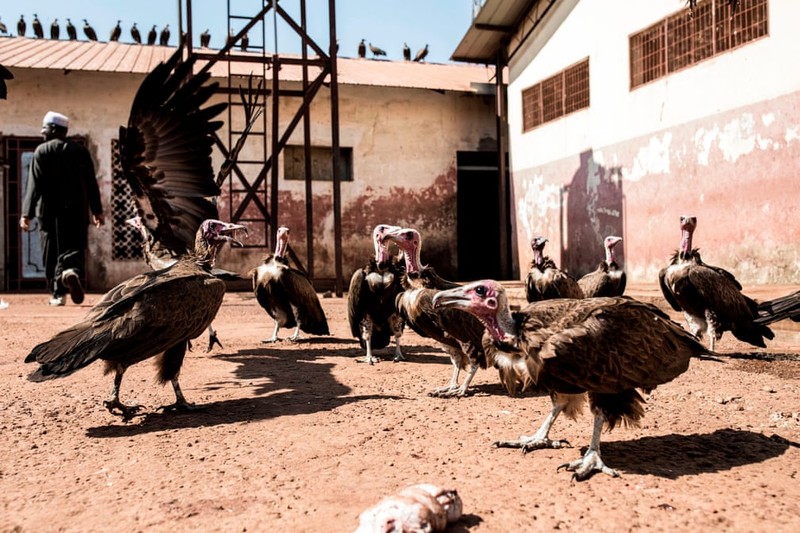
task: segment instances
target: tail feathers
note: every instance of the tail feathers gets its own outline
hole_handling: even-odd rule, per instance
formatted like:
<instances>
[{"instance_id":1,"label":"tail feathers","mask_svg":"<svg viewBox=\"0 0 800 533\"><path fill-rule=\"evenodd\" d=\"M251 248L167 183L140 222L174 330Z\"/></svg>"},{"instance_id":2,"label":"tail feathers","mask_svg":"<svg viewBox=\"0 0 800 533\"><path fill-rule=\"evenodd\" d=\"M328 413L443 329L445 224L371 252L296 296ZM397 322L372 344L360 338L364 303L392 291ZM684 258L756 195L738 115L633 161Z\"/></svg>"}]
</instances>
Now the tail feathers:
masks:
<instances>
[{"instance_id":1,"label":"tail feathers","mask_svg":"<svg viewBox=\"0 0 800 533\"><path fill-rule=\"evenodd\" d=\"M757 312L758 316L755 323L766 325L785 319L790 319L796 322L800 322L800 290L793 293L771 300L759 304Z\"/></svg>"},{"instance_id":2,"label":"tail feathers","mask_svg":"<svg viewBox=\"0 0 800 533\"><path fill-rule=\"evenodd\" d=\"M298 321L300 324L300 328L303 332L316 335L329 335L330 333L326 317L319 303L317 302L316 306L306 309L298 309Z\"/></svg>"},{"instance_id":3,"label":"tail feathers","mask_svg":"<svg viewBox=\"0 0 800 533\"><path fill-rule=\"evenodd\" d=\"M37 382L66 376L88 365L100 357L111 338L111 332L98 334L87 324L78 324L58 334L51 339L34 347L25 359L26 363L37 362L41 365L28 376L29 380Z\"/></svg>"},{"instance_id":4,"label":"tail feathers","mask_svg":"<svg viewBox=\"0 0 800 533\"><path fill-rule=\"evenodd\" d=\"M766 325L753 322L750 322L743 326L735 327L732 330L733 335L738 339L758 347L766 347L764 338L771 340L775 337L773 331Z\"/></svg>"}]
</instances>

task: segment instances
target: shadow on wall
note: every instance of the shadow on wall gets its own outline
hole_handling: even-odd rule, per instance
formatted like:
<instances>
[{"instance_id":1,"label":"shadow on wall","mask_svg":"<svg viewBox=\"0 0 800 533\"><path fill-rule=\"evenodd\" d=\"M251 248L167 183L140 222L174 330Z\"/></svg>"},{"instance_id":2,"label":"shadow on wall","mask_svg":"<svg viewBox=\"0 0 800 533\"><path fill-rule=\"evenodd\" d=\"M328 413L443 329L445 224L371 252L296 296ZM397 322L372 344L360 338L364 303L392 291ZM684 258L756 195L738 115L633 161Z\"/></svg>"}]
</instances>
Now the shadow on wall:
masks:
<instances>
[{"instance_id":1,"label":"shadow on wall","mask_svg":"<svg viewBox=\"0 0 800 533\"><path fill-rule=\"evenodd\" d=\"M621 166L607 167L596 160L593 149L580 153L580 163L571 180L562 193L561 206L561 267L577 278L595 269L604 256L603 239L609 235L616 235L624 238L624 199ZM624 256L625 240L617 250L618 261L624 266Z\"/></svg>"}]
</instances>

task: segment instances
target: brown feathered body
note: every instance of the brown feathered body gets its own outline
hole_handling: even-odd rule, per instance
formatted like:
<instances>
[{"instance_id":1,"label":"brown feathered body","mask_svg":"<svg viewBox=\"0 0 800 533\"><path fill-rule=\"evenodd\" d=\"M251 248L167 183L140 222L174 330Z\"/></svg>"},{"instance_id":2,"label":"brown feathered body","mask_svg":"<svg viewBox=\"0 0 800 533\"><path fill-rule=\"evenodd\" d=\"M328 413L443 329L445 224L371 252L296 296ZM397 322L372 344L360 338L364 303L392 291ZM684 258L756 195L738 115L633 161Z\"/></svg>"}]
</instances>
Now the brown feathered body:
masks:
<instances>
[{"instance_id":1,"label":"brown feathered body","mask_svg":"<svg viewBox=\"0 0 800 533\"><path fill-rule=\"evenodd\" d=\"M547 439L550 426L561 411L574 418L587 400L595 417L595 430L590 448L582 459L566 466L581 480L598 471L618 475L603 465L599 455L600 432L604 424L610 429L622 423L637 424L644 414L644 400L638 390L646 392L672 380L687 370L691 358L711 354L696 339L655 306L628 298L556 299L533 303L518 312L511 312L504 288L497 281L485 280L439 293L434 302L436 307L453 307L468 310L481 320L487 332L483 342L489 359L493 359L503 382L512 394L519 383L534 383L538 389L548 391L553 402L553 411L534 437L524 437L518 442L503 442L498 445L532 449L563 446Z\"/></svg>"},{"instance_id":2,"label":"brown feathered body","mask_svg":"<svg viewBox=\"0 0 800 533\"><path fill-rule=\"evenodd\" d=\"M742 286L731 273L722 268L705 264L702 260L698 249L692 247L692 235L696 225L696 217L681 217L681 225L682 237L680 249L673 254L668 265L659 272L659 282L663 295L674 310L683 312L691 332L700 338L705 334L709 337L710 347L713 351L715 341L720 339L724 331L729 331L738 339L756 346L765 347L764 338L771 339L775 336L767 326L755 323L757 315L757 303L742 293Z\"/></svg>"},{"instance_id":3,"label":"brown feathered body","mask_svg":"<svg viewBox=\"0 0 800 533\"><path fill-rule=\"evenodd\" d=\"M799 291L758 304L757 311L758 316L755 323L767 325L777 321L788 319L796 322L800 322L800 290Z\"/></svg>"},{"instance_id":4,"label":"brown feathered body","mask_svg":"<svg viewBox=\"0 0 800 533\"><path fill-rule=\"evenodd\" d=\"M610 297L623 295L626 285L626 275L624 271L617 262L615 252L615 248L622 239L615 236L609 236L604 239L605 258L598 266L596 270L585 275L578 280L579 285L585 298L596 297Z\"/></svg>"},{"instance_id":5,"label":"brown feathered body","mask_svg":"<svg viewBox=\"0 0 800 533\"><path fill-rule=\"evenodd\" d=\"M435 340L450 357L453 368L453 374L448 385L433 392L433 396L464 396L472 379L478 368L486 368L492 364L488 361L482 344L483 326L475 317L458 309L434 309L432 302L435 295L441 290L461 285L442 279L430 266L420 266L421 235L414 229L400 229L387 232L386 238L396 243L404 255L406 266L406 273L402 279L404 291L397 296L396 307L404 321L411 329L421 336ZM467 376L461 385L457 384L460 370L467 370Z\"/></svg>"},{"instance_id":6,"label":"brown feathered body","mask_svg":"<svg viewBox=\"0 0 800 533\"><path fill-rule=\"evenodd\" d=\"M394 226L380 224L374 228L372 237L376 255L366 265L353 273L348 290L348 321L352 335L359 340L359 344L367 352L364 361L370 364L377 362L371 350L387 347L393 335L396 341L395 362L404 359L398 342L403 332L404 322L395 305L396 298L403 290L401 279L405 267L389 254L383 239L384 234Z\"/></svg>"},{"instance_id":7,"label":"brown feathered body","mask_svg":"<svg viewBox=\"0 0 800 533\"><path fill-rule=\"evenodd\" d=\"M558 298L583 298L583 293L579 285L570 275L558 268L553 260L542 253L547 239L540 237L536 237L531 241L534 257L525 281L527 302L532 302Z\"/></svg>"},{"instance_id":8,"label":"brown feathered body","mask_svg":"<svg viewBox=\"0 0 800 533\"><path fill-rule=\"evenodd\" d=\"M284 255L288 242L288 228L282 227L278 229L278 237L275 253L268 255L259 266L252 270L253 291L258 302L275 322L275 331L269 342L276 341L279 328L296 328L295 334L289 339L295 340L300 331L316 335L329 335L329 330L327 320L318 297L311 281L307 274L290 266Z\"/></svg>"}]
</instances>

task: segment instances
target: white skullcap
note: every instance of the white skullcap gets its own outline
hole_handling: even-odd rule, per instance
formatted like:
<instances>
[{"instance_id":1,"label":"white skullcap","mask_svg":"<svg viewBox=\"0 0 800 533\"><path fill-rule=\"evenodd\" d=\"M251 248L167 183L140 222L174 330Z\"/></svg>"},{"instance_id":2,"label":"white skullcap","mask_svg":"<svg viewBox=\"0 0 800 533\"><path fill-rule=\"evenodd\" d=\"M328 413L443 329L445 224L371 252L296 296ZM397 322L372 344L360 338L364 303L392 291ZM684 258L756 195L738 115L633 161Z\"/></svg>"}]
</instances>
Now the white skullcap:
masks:
<instances>
[{"instance_id":1,"label":"white skullcap","mask_svg":"<svg viewBox=\"0 0 800 533\"><path fill-rule=\"evenodd\" d=\"M43 119L43 125L51 124L59 126L65 128L69 128L69 118L66 116L60 113L52 111L48 111Z\"/></svg>"}]
</instances>

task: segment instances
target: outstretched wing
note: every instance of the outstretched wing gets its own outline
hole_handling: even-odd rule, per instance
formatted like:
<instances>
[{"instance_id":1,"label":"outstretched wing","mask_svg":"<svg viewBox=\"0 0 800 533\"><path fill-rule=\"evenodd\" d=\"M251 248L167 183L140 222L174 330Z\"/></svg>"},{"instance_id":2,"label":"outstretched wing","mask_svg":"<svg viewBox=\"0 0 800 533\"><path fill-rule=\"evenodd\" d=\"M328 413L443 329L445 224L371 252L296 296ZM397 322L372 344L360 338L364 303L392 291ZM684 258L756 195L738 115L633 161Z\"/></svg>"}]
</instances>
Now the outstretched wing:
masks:
<instances>
[{"instance_id":1,"label":"outstretched wing","mask_svg":"<svg viewBox=\"0 0 800 533\"><path fill-rule=\"evenodd\" d=\"M182 254L192 249L196 231L204 219L218 218L217 207L207 198L221 194L215 182L211 156L215 132L223 122L212 120L227 107L226 102L203 107L215 91L218 84L206 84L211 74L193 75L193 58L180 63L182 48L179 48L171 58L157 66L143 81L133 101L127 127L120 127L120 159L124 174L135 196L138 214L158 245L176 254Z\"/></svg>"}]
</instances>

